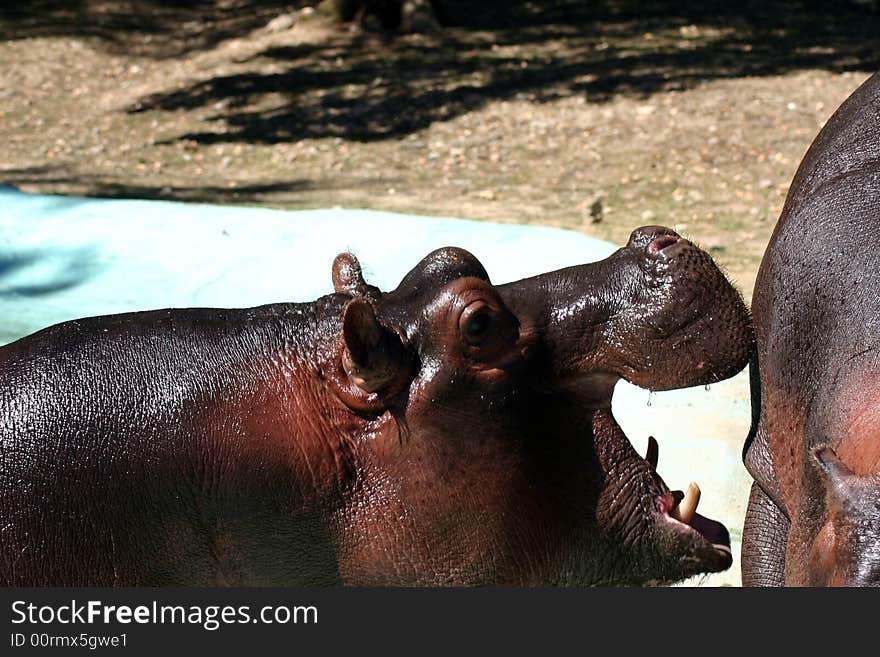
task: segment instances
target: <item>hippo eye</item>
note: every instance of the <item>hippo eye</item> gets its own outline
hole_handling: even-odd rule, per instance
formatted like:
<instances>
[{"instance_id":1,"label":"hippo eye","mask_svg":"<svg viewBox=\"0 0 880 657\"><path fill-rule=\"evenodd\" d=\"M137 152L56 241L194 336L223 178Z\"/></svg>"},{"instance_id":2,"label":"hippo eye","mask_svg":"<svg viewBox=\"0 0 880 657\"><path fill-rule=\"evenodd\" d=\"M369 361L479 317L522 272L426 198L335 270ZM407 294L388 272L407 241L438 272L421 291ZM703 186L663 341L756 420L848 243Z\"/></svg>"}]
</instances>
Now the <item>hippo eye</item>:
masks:
<instances>
[{"instance_id":1,"label":"hippo eye","mask_svg":"<svg viewBox=\"0 0 880 657\"><path fill-rule=\"evenodd\" d=\"M470 304L461 315L459 324L461 335L466 342L472 345L477 345L483 342L491 330L493 323L493 315L491 307L481 301Z\"/></svg>"},{"instance_id":2,"label":"hippo eye","mask_svg":"<svg viewBox=\"0 0 880 657\"><path fill-rule=\"evenodd\" d=\"M458 319L459 338L465 354L475 363L497 363L498 359L510 355L516 344L519 334L519 324L515 317L502 306L482 298L478 298L467 305L461 312Z\"/></svg>"},{"instance_id":3,"label":"hippo eye","mask_svg":"<svg viewBox=\"0 0 880 657\"><path fill-rule=\"evenodd\" d=\"M479 341L484 337L491 325L492 319L487 313L483 312L470 317L465 328L465 335L469 341Z\"/></svg>"}]
</instances>

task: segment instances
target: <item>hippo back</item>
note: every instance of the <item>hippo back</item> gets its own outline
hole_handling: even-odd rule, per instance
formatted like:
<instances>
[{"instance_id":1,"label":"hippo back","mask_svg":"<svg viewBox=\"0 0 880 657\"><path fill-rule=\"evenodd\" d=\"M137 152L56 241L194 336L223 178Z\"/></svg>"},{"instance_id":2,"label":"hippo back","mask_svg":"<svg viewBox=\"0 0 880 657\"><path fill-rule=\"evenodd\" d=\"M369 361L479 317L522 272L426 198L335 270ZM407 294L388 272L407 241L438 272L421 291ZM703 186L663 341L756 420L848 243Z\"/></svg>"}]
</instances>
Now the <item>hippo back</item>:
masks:
<instances>
[{"instance_id":1,"label":"hippo back","mask_svg":"<svg viewBox=\"0 0 880 657\"><path fill-rule=\"evenodd\" d=\"M877 376L880 372L880 260L876 246L880 243L880 74L872 76L840 107L810 147L792 183L783 211L759 270L753 301L760 373L762 412L766 421L767 446L773 458L778 496L792 521L793 538L802 531L807 541L789 541L789 563L806 555L792 555L792 544L808 544L824 514L824 496L820 473L807 455L816 445L830 443L861 475L877 469L880 441L869 438L880 425L880 416L872 402L880 391Z\"/></svg>"}]
</instances>

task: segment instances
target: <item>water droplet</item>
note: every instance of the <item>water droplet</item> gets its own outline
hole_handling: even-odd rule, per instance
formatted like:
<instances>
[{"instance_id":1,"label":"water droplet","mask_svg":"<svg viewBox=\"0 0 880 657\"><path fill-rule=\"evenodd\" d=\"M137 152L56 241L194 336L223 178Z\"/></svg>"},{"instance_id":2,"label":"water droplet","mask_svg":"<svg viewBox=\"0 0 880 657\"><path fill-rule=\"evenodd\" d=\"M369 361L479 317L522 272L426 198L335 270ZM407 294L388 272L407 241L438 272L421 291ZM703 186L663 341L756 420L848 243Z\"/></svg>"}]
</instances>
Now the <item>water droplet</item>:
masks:
<instances>
[{"instance_id":1,"label":"water droplet","mask_svg":"<svg viewBox=\"0 0 880 657\"><path fill-rule=\"evenodd\" d=\"M647 405L649 408L652 404L652 401L653 391L649 391L648 394Z\"/></svg>"},{"instance_id":2,"label":"water droplet","mask_svg":"<svg viewBox=\"0 0 880 657\"><path fill-rule=\"evenodd\" d=\"M704 387L705 391L710 391L710 387L711 388L710 384L706 384Z\"/></svg>"}]
</instances>

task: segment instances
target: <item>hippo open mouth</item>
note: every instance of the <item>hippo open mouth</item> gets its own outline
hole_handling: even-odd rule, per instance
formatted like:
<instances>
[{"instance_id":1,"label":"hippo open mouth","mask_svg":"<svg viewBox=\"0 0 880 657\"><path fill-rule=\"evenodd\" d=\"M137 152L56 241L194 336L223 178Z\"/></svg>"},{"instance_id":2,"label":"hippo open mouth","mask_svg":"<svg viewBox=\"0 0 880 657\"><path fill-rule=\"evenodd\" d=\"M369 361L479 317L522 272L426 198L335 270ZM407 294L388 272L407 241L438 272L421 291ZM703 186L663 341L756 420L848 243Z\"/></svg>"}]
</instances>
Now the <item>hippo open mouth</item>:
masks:
<instances>
[{"instance_id":1,"label":"hippo open mouth","mask_svg":"<svg viewBox=\"0 0 880 657\"><path fill-rule=\"evenodd\" d=\"M701 494L699 486L694 482L690 483L686 492L670 490L657 471L659 445L654 437L649 437L648 449L641 468L659 490L654 500L655 511L660 517L656 521L661 532L670 533L693 554L704 572L716 572L728 568L732 562L729 532L723 524L696 513ZM650 238L645 249L646 259L652 272L665 272L660 277L668 282L670 276L689 278L692 271L707 267L710 258L690 242L671 231L657 227L650 227L635 232L630 242L644 241L641 235L647 231ZM705 294L705 289L692 286L687 301L692 305L689 309L678 299L674 305L678 322L658 322L659 332L668 336L683 334L691 336L700 332L700 326L716 320L713 316L718 309L693 304L692 300ZM725 378L730 372L720 372L717 366L706 368L708 361L700 360L696 363L696 372L705 369L710 377ZM712 282L712 277L700 277L699 280ZM663 387L680 387L667 382ZM621 430L621 439L628 440Z\"/></svg>"},{"instance_id":2,"label":"hippo open mouth","mask_svg":"<svg viewBox=\"0 0 880 657\"><path fill-rule=\"evenodd\" d=\"M702 492L696 482L691 482L686 492L670 489L657 471L659 444L650 436L646 456L642 459L607 409L594 414L593 434L604 482L597 508L597 521L601 530L629 552L629 559L644 562L645 571L653 574L647 583L666 584L700 573L720 572L730 567L732 558L729 533L724 525L696 512Z\"/></svg>"},{"instance_id":3,"label":"hippo open mouth","mask_svg":"<svg viewBox=\"0 0 880 657\"><path fill-rule=\"evenodd\" d=\"M728 568L732 562L732 557L729 532L725 526L719 522L696 513L701 494L700 488L695 482L691 482L686 493L677 490L665 493L656 499L657 507L664 520L670 523L673 531L679 531L699 545L700 551L708 556L710 561L718 561L707 570L714 572Z\"/></svg>"},{"instance_id":4,"label":"hippo open mouth","mask_svg":"<svg viewBox=\"0 0 880 657\"><path fill-rule=\"evenodd\" d=\"M730 556L730 539L728 531L724 525L699 514L695 511L700 499L701 492L696 482L691 482L688 487L687 494L677 491L673 491L657 498L658 507L663 516L676 527L681 526L688 531L696 532L712 546L718 552Z\"/></svg>"},{"instance_id":5,"label":"hippo open mouth","mask_svg":"<svg viewBox=\"0 0 880 657\"><path fill-rule=\"evenodd\" d=\"M726 379L742 369L754 344L748 313L738 293L725 279L709 255L673 231L656 225L634 230L627 245L607 260L594 265L602 272L592 278L601 280L599 290L584 290L582 271L576 283L565 270L556 274L561 279L553 282L555 305L550 314L554 321L540 328L543 343L553 345L553 375L542 374L535 379L558 386L547 395L557 394L561 387L576 410L557 426L565 433L564 421L578 427L589 421L598 465L600 494L594 514L599 527L617 548L624 546L632 573L634 561L642 563L643 582L668 583L701 573L723 571L732 564L729 532L721 523L696 513L701 491L692 483L686 492L670 490L657 471L658 443L652 438L645 458L640 457L612 416L610 407L614 386L621 378L652 391L693 387ZM557 291L569 288L577 293L573 298ZM516 307L520 302L511 294L509 303ZM584 336L589 336L589 349L584 348Z\"/></svg>"}]
</instances>

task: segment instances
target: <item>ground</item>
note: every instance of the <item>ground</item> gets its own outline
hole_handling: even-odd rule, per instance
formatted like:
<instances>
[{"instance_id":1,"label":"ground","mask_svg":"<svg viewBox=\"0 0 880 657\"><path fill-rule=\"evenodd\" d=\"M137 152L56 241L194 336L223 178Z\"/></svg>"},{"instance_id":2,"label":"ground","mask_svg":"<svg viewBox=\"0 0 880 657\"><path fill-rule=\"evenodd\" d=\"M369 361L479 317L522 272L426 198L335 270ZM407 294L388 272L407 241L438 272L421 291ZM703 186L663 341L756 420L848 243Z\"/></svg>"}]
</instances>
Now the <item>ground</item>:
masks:
<instances>
[{"instance_id":1,"label":"ground","mask_svg":"<svg viewBox=\"0 0 880 657\"><path fill-rule=\"evenodd\" d=\"M834 14L805 15L795 6L742 17L720 7L692 15L661 6L650 17L626 12L626 2L564 20L548 10L500 29L449 27L439 34L387 38L327 24L307 11L285 12L268 3L246 25L223 23L216 14L192 13L179 29L137 29L99 12L92 26L64 24L64 15L0 16L0 181L43 192L178 199L295 208L345 206L566 227L619 243L639 224L669 224L711 251L749 298L762 254L800 158L829 115L877 66L877 16L830 7Z\"/></svg>"}]
</instances>

